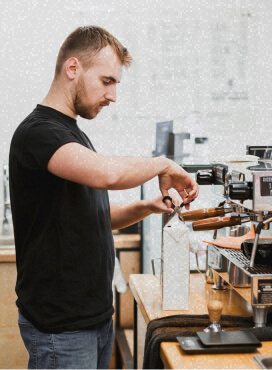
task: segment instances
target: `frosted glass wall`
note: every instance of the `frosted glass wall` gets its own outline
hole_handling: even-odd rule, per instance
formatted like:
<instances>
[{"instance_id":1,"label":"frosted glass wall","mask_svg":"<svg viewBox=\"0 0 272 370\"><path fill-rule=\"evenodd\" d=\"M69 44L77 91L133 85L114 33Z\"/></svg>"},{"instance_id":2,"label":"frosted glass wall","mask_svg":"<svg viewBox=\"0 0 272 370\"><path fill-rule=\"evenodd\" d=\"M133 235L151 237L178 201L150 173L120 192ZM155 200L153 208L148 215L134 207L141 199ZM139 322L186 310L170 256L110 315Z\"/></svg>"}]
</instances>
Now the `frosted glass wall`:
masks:
<instances>
[{"instance_id":1,"label":"frosted glass wall","mask_svg":"<svg viewBox=\"0 0 272 370\"><path fill-rule=\"evenodd\" d=\"M1 111L0 164L7 162L10 141L13 131L24 118L44 97L50 86L54 71L55 61L60 45L68 34L79 25L95 24L106 28L120 39L134 57L134 65L123 74L123 78L118 90L118 101L105 110L93 121L78 120L79 125L89 136L98 152L109 155L135 155L150 156L155 146L155 124L160 121L174 120L174 131L208 136L210 158L228 153L244 154L246 144L257 145L271 144L272 126L270 122L271 110L271 66L272 2L265 0L238 0L177 1L171 0L139 1L70 1L56 0L34 1L19 0L1 2L1 18L2 30L0 34L2 54L1 83ZM141 193L138 188L121 192L110 192L111 200L123 202L138 199ZM2 170L0 176L0 218L3 214L2 197Z\"/></svg>"}]
</instances>

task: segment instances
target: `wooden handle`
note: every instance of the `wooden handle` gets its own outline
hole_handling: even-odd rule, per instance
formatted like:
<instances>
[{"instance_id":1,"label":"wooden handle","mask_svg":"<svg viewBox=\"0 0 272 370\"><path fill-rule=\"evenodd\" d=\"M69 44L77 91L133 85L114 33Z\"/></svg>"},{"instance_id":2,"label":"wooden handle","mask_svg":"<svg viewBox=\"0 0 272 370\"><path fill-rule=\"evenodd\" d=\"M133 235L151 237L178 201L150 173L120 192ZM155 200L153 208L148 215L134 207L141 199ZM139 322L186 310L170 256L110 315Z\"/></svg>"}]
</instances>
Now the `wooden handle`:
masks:
<instances>
[{"instance_id":1,"label":"wooden handle","mask_svg":"<svg viewBox=\"0 0 272 370\"><path fill-rule=\"evenodd\" d=\"M225 217L218 217L201 220L195 221L192 224L193 230L195 231L214 230L219 229L224 227L228 227L237 225L241 225L241 217L239 216L227 216Z\"/></svg>"},{"instance_id":2,"label":"wooden handle","mask_svg":"<svg viewBox=\"0 0 272 370\"><path fill-rule=\"evenodd\" d=\"M210 217L223 216L225 215L225 211L223 207L217 207L215 208L211 208L207 209L207 208L196 210L184 212L182 214L184 220L187 221L193 221L198 220L205 219Z\"/></svg>"},{"instance_id":3,"label":"wooden handle","mask_svg":"<svg viewBox=\"0 0 272 370\"><path fill-rule=\"evenodd\" d=\"M223 307L223 305L221 301L215 300L211 300L207 305L209 316L211 322L219 322L220 320Z\"/></svg>"}]
</instances>

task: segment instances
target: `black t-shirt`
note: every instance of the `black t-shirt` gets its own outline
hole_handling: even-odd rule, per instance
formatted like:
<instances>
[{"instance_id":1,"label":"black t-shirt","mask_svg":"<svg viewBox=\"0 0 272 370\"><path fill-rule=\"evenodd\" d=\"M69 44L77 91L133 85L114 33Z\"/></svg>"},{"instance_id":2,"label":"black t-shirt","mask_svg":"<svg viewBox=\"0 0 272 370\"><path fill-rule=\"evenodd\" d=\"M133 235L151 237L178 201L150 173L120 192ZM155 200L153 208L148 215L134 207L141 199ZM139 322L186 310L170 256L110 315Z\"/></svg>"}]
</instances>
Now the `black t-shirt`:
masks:
<instances>
[{"instance_id":1,"label":"black t-shirt","mask_svg":"<svg viewBox=\"0 0 272 370\"><path fill-rule=\"evenodd\" d=\"M87 187L58 177L48 172L47 165L51 157L58 148L70 142L76 142L92 150L95 150L88 138L78 127L76 120L54 109L37 104L33 112L17 127L12 139L9 158L10 193L15 238L17 271L16 293L18 297L17 304L23 315L36 327L43 332L54 333L83 329L106 320L113 314L112 297L112 281L114 265L114 252L110 218L110 208L107 190Z\"/></svg>"}]
</instances>

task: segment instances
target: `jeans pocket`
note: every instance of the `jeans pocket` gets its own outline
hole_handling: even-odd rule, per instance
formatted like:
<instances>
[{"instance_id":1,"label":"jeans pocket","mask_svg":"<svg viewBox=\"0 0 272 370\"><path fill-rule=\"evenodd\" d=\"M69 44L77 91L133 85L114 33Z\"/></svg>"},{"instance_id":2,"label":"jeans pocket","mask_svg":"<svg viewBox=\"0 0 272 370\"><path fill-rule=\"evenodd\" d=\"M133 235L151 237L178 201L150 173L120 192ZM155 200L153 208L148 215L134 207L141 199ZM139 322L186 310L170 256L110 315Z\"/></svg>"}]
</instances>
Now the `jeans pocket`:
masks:
<instances>
[{"instance_id":1,"label":"jeans pocket","mask_svg":"<svg viewBox=\"0 0 272 370\"><path fill-rule=\"evenodd\" d=\"M18 323L19 325L33 327L33 326L22 314L20 310L18 310Z\"/></svg>"}]
</instances>

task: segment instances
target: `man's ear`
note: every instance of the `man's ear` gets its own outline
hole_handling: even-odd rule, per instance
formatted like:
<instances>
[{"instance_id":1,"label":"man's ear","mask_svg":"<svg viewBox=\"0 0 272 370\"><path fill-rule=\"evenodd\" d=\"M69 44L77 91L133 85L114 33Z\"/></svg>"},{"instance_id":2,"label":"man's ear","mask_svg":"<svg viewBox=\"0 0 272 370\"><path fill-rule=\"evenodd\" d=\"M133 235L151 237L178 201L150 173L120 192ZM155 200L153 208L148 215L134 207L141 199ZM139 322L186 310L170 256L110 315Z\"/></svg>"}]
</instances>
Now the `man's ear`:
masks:
<instances>
[{"instance_id":1,"label":"man's ear","mask_svg":"<svg viewBox=\"0 0 272 370\"><path fill-rule=\"evenodd\" d=\"M72 57L68 59L65 64L65 70L67 77L71 80L75 79L78 73L78 71L80 64L78 59L74 57Z\"/></svg>"}]
</instances>

